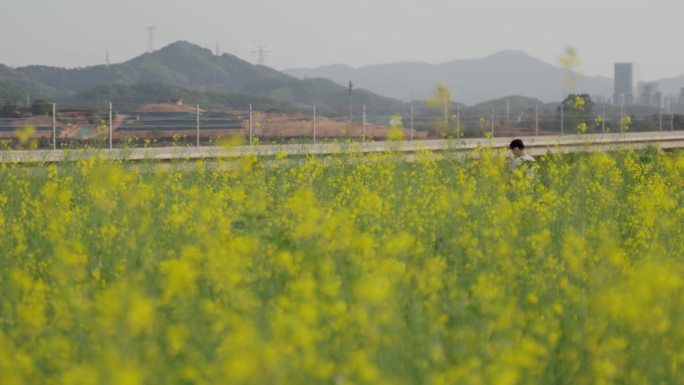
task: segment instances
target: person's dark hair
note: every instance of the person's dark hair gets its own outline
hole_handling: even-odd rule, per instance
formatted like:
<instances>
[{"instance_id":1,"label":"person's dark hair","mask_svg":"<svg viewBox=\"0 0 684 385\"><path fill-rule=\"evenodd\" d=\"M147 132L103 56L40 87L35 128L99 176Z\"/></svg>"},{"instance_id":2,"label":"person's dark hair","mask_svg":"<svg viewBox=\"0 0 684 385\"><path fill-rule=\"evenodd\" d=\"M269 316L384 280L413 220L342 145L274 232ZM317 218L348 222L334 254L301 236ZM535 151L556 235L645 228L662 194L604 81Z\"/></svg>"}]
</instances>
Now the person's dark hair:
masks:
<instances>
[{"instance_id":1,"label":"person's dark hair","mask_svg":"<svg viewBox=\"0 0 684 385\"><path fill-rule=\"evenodd\" d=\"M521 149L525 149L525 146L522 140L520 139L515 139L510 143L509 148L510 149L512 150L516 148Z\"/></svg>"}]
</instances>

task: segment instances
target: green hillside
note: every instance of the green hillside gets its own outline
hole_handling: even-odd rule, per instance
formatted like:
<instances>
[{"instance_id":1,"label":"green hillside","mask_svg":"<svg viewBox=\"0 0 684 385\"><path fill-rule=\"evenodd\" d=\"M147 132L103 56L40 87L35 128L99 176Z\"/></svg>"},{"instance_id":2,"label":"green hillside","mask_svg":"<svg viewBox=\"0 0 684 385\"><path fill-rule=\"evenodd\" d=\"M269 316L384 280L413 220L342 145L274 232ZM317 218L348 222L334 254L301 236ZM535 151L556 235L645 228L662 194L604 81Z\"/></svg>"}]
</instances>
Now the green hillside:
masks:
<instances>
[{"instance_id":1,"label":"green hillside","mask_svg":"<svg viewBox=\"0 0 684 385\"><path fill-rule=\"evenodd\" d=\"M21 100L25 99L27 94L33 96L43 97L53 99L61 99L69 93L57 89L33 79L29 75L18 69L14 69L4 65L0 64L0 98L4 99Z\"/></svg>"},{"instance_id":2,"label":"green hillside","mask_svg":"<svg viewBox=\"0 0 684 385\"><path fill-rule=\"evenodd\" d=\"M297 107L292 104L276 100L270 97L232 93L216 93L196 91L159 83L144 83L132 85L112 84L101 85L76 94L69 98L70 103L82 105L102 105L110 101L115 101L132 105L138 105L162 101L181 100L186 104L213 105L242 105L253 104L263 110L275 110L288 112L295 111Z\"/></svg>"},{"instance_id":3,"label":"green hillside","mask_svg":"<svg viewBox=\"0 0 684 385\"><path fill-rule=\"evenodd\" d=\"M309 109L315 103L321 113L336 114L346 114L349 102L347 88L325 79L312 79L300 80L267 67L253 65L230 54L214 55L210 50L185 42L176 42L155 52L144 54L124 63L107 66L103 65L73 69L58 68L43 66L29 66L14 69L0 65L0 98L21 99L27 94L62 102L72 103L98 101L109 99L118 103L148 103L170 98L181 98L190 103L245 103L262 104L278 110ZM354 104L365 104L376 113L391 114L402 109L404 103L361 90L354 90Z\"/></svg>"}]
</instances>

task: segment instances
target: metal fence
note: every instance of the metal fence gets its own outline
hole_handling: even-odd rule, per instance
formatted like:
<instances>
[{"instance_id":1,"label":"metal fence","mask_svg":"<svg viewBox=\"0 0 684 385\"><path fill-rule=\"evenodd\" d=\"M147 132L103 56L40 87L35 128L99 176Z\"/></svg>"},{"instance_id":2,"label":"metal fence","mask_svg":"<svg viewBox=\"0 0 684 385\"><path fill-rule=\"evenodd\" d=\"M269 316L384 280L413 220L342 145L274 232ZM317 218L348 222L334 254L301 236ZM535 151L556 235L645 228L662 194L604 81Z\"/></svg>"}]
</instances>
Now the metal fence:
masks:
<instances>
[{"instance_id":1,"label":"metal fence","mask_svg":"<svg viewBox=\"0 0 684 385\"><path fill-rule=\"evenodd\" d=\"M338 141L381 141L389 138L408 140L437 138L498 137L637 131L671 131L684 129L684 116L663 111L628 113L618 108L596 108L592 111L568 112L560 105L546 105L513 112L493 106L466 107L455 103L443 109L435 109L419 103L409 104L395 114L377 113L364 105L353 105L348 114L318 114L315 105L287 114L262 108L258 105L217 105L207 106L165 103L139 105L110 103L106 105L88 106L51 105L46 113L30 116L0 117L0 140L3 148L104 148L219 145L226 142L256 145L260 143L310 143Z\"/></svg>"}]
</instances>

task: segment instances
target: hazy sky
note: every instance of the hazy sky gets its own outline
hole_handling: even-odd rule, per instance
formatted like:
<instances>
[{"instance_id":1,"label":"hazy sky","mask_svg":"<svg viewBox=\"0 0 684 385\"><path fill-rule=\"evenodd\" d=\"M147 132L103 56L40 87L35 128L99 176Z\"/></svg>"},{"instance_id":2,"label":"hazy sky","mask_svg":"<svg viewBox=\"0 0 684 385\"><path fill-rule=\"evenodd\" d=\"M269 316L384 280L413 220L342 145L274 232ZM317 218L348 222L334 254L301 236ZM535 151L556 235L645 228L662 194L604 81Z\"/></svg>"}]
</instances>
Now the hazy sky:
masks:
<instances>
[{"instance_id":1,"label":"hazy sky","mask_svg":"<svg viewBox=\"0 0 684 385\"><path fill-rule=\"evenodd\" d=\"M185 40L214 50L218 43L221 50L252 62L257 60L251 53L257 45L268 45L266 64L277 69L308 67L339 63L357 66L398 61L417 61L437 63L458 59L482 57L506 49L519 49L552 64L557 64L557 59L567 46L574 46L581 55L583 74L612 76L613 63L617 61L638 62L642 79L651 80L684 74L684 52L681 41L684 1L680 0L407 0L254 0L247 1L170 0L0 0L0 63L15 66L34 64L75 67L104 63L107 50L113 63L125 61L146 51L148 43L145 26L156 25L155 44L158 48L178 40Z\"/></svg>"}]
</instances>

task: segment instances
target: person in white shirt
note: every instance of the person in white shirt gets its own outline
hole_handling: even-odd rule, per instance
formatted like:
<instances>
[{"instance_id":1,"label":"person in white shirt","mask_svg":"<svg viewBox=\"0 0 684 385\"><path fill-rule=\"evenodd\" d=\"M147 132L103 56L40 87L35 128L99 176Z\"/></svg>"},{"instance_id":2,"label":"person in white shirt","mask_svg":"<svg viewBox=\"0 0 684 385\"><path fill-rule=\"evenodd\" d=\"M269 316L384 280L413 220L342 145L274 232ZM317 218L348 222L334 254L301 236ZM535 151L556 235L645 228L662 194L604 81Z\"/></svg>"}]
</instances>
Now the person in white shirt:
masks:
<instances>
[{"instance_id":1,"label":"person in white shirt","mask_svg":"<svg viewBox=\"0 0 684 385\"><path fill-rule=\"evenodd\" d=\"M511 170L515 169L517 166L526 162L535 162L534 158L526 153L525 146L521 139L515 139L510 143L509 148L512 152L514 157L510 165Z\"/></svg>"}]
</instances>

